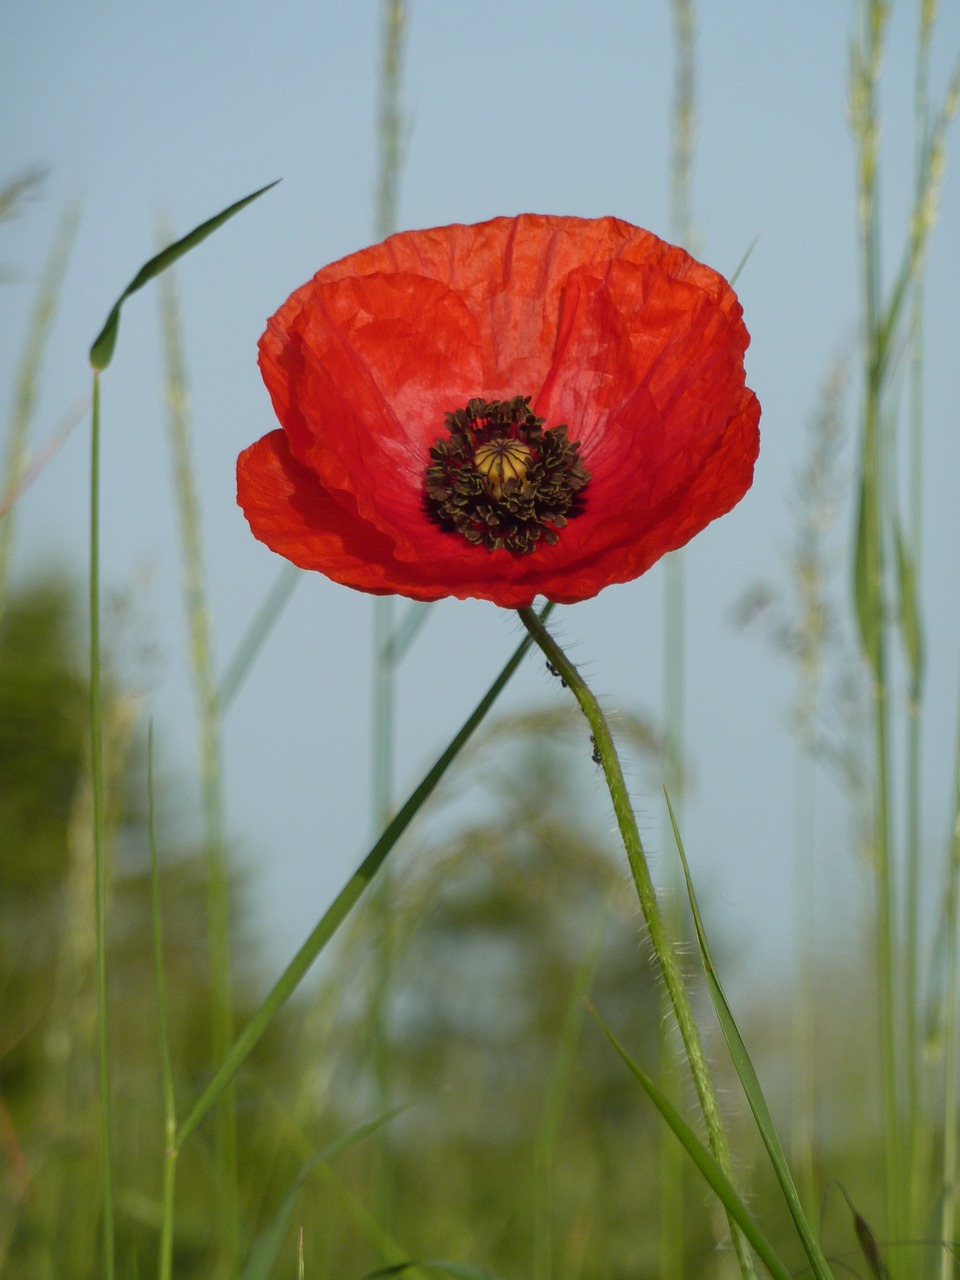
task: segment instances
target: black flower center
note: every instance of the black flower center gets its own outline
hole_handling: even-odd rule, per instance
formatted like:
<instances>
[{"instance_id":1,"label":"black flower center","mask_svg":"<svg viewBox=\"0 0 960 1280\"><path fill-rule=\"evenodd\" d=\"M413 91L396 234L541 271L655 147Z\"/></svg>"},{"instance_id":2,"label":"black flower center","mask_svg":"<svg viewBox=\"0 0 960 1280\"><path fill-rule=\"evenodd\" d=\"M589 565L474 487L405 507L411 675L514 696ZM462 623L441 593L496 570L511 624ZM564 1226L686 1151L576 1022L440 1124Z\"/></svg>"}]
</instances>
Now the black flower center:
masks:
<instances>
[{"instance_id":1,"label":"black flower center","mask_svg":"<svg viewBox=\"0 0 960 1280\"><path fill-rule=\"evenodd\" d=\"M545 423L530 411L529 398L519 396L507 401L470 400L465 408L446 414L445 425L450 438L440 438L432 447L425 479L424 508L428 517L445 532L458 533L469 542L492 551L503 547L518 557L534 551L541 539L549 546L557 542L560 530L584 509L582 493L590 478L579 456L579 442L569 442L566 424L544 430Z\"/></svg>"}]
</instances>

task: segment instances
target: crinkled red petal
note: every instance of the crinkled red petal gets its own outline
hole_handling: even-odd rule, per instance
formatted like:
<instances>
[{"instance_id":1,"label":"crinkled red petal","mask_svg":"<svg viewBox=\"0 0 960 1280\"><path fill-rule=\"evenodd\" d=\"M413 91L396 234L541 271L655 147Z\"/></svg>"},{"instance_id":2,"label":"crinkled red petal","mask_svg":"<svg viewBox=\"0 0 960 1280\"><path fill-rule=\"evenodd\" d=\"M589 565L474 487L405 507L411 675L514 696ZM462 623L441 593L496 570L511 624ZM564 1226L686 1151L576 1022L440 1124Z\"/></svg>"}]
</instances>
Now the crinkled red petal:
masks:
<instances>
[{"instance_id":1,"label":"crinkled red petal","mask_svg":"<svg viewBox=\"0 0 960 1280\"><path fill-rule=\"evenodd\" d=\"M256 536L296 562L363 590L400 592L420 599L473 595L515 608L542 594L564 603L586 598L610 583L633 578L737 503L750 485L758 447L759 404L744 385L743 354L749 341L734 292L716 273L644 231L614 219L584 220L525 215L484 224L407 233L327 267L283 304L261 340L261 367L285 433L274 433L242 455L238 469L240 499ZM436 527L423 513L422 493L429 448L442 433L444 415L479 395L487 400L528 393L548 426L567 423L591 475L582 513L568 523L556 544L521 557L477 547Z\"/></svg>"}]
</instances>

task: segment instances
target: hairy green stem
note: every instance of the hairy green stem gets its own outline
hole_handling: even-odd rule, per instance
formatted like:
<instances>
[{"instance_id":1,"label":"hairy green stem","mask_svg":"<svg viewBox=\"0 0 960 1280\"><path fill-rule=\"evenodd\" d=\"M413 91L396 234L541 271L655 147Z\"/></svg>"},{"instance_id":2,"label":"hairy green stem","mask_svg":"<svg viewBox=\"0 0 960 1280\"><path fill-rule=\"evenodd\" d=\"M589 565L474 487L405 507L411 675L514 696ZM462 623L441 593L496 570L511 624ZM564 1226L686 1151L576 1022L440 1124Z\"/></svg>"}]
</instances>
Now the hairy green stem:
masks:
<instances>
[{"instance_id":1,"label":"hairy green stem","mask_svg":"<svg viewBox=\"0 0 960 1280\"><path fill-rule=\"evenodd\" d=\"M611 731L597 700L581 676L531 608L519 609L521 620L544 654L551 666L571 691L588 721L596 750L607 784L653 950L667 989L706 1124L710 1146L717 1163L729 1180L733 1181L731 1155L716 1095L690 1001L672 943L665 929L645 854ZM748 1246L734 1220L728 1215L729 1227L743 1276L753 1277L755 1272Z\"/></svg>"}]
</instances>

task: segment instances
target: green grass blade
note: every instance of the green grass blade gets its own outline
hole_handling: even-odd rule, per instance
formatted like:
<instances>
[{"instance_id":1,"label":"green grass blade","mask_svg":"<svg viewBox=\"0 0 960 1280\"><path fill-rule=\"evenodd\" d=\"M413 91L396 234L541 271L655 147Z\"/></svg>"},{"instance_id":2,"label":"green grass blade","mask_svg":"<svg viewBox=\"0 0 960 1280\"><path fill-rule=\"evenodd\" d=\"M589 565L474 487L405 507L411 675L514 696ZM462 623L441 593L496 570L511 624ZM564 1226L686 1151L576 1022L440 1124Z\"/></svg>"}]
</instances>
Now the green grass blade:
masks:
<instances>
[{"instance_id":1,"label":"green grass blade","mask_svg":"<svg viewBox=\"0 0 960 1280\"><path fill-rule=\"evenodd\" d=\"M668 795L667 804L685 880L702 962L710 993L730 1054L758 1127L816 1280L831 1280L831 1272L804 1212L778 1135L754 1068L728 1004L713 963L682 842Z\"/></svg>"},{"instance_id":2,"label":"green grass blade","mask_svg":"<svg viewBox=\"0 0 960 1280\"><path fill-rule=\"evenodd\" d=\"M521 662L532 642L530 637L525 637L457 734L384 831L358 869L320 920L236 1041L232 1049L199 1099L178 1134L178 1147L194 1132L260 1039L272 1019L289 998L313 963L365 890L389 853L431 794L447 770L487 713ZM549 603L540 614L541 621L548 616L553 606Z\"/></svg>"},{"instance_id":3,"label":"green grass blade","mask_svg":"<svg viewBox=\"0 0 960 1280\"><path fill-rule=\"evenodd\" d=\"M217 702L222 715L232 702L257 656L279 617L304 574L298 567L288 563L284 565L266 598L262 603L237 647L222 676L217 689Z\"/></svg>"},{"instance_id":4,"label":"green grass blade","mask_svg":"<svg viewBox=\"0 0 960 1280\"><path fill-rule=\"evenodd\" d=\"M854 556L854 598L856 614L863 650L872 669L876 670L879 644L879 623L876 606L874 585L871 581L871 556L869 550L868 523L868 505L865 479L860 486L856 527L856 540Z\"/></svg>"},{"instance_id":5,"label":"green grass blade","mask_svg":"<svg viewBox=\"0 0 960 1280\"><path fill-rule=\"evenodd\" d=\"M601 956L604 933L604 917L602 907L598 913L592 940L576 970L561 1029L553 1068L545 1084L544 1106L534 1148L535 1170L534 1207L536 1226L535 1230L532 1280L550 1280L554 1273L552 1225L554 1178L557 1139L568 1103L588 993L592 987Z\"/></svg>"},{"instance_id":6,"label":"green grass blade","mask_svg":"<svg viewBox=\"0 0 960 1280\"><path fill-rule=\"evenodd\" d=\"M3 608L13 542L14 520L13 505L24 481L27 468L27 442L39 390L39 375L71 250L79 223L80 210L77 204L71 203L64 209L43 274L16 377L15 389L7 442L3 476L0 482L0 612Z\"/></svg>"},{"instance_id":7,"label":"green grass blade","mask_svg":"<svg viewBox=\"0 0 960 1280\"><path fill-rule=\"evenodd\" d=\"M165 1151L163 1185L163 1210L158 1269L159 1280L171 1280L172 1272L174 1198L177 1151L175 1146L176 1130L175 1099L164 971L159 864L156 834L154 776L153 722L148 728L147 761L148 822L151 875L151 905L154 961L165 1129Z\"/></svg>"},{"instance_id":8,"label":"green grass blade","mask_svg":"<svg viewBox=\"0 0 960 1280\"><path fill-rule=\"evenodd\" d=\"M413 641L430 614L431 608L430 603L412 602L405 614L395 628L390 640L393 661L399 663L405 655Z\"/></svg>"},{"instance_id":9,"label":"green grass blade","mask_svg":"<svg viewBox=\"0 0 960 1280\"><path fill-rule=\"evenodd\" d=\"M199 497L192 452L188 377L176 271L169 268L158 282L169 443L177 511L189 658L197 716L197 746L203 815L207 953L210 977L210 1062L219 1063L229 1050L235 1036L230 927L230 877L222 777L220 716L214 677L212 620L206 592ZM218 1233L229 1252L224 1267L233 1274L239 1262L238 1166L235 1100L229 1090L217 1112L215 1150ZM171 239L169 224L164 219L157 230L160 243Z\"/></svg>"},{"instance_id":10,"label":"green grass blade","mask_svg":"<svg viewBox=\"0 0 960 1280\"><path fill-rule=\"evenodd\" d=\"M628 1068L645 1090L693 1161L698 1170L721 1201L729 1217L735 1221L745 1237L775 1280L792 1280L791 1273L777 1256L772 1246L711 1153L680 1114L666 1095L629 1055L592 1006L590 1011L611 1044Z\"/></svg>"},{"instance_id":11,"label":"green grass blade","mask_svg":"<svg viewBox=\"0 0 960 1280\"><path fill-rule=\"evenodd\" d=\"M916 569L913 556L904 537L900 522L896 520L894 528L898 583L899 607L898 615L903 643L914 689L918 688L922 680L924 661L924 646L918 598Z\"/></svg>"},{"instance_id":12,"label":"green grass blade","mask_svg":"<svg viewBox=\"0 0 960 1280\"><path fill-rule=\"evenodd\" d=\"M45 171L41 169L32 169L23 172L12 179L6 180L0 190L0 221L11 218L19 212L22 203L26 197L37 190L45 176Z\"/></svg>"},{"instance_id":13,"label":"green grass blade","mask_svg":"<svg viewBox=\"0 0 960 1280\"><path fill-rule=\"evenodd\" d=\"M943 929L941 940L941 970L943 982L943 997L939 1033L942 1050L942 1151L940 1159L942 1198L939 1215L940 1237L945 1243L954 1239L960 1198L958 1183L958 1095L956 1084L960 1054L960 922L957 911L960 898L960 733L958 735L954 768L955 773L952 835L947 852L946 881L942 897ZM954 1268L949 1248L946 1243L941 1256L940 1280L948 1280Z\"/></svg>"},{"instance_id":14,"label":"green grass blade","mask_svg":"<svg viewBox=\"0 0 960 1280\"><path fill-rule=\"evenodd\" d=\"M361 1280L378 1280L383 1277L398 1276L413 1268L417 1268L452 1277L456 1280L499 1280L495 1274L487 1270L461 1264L435 1260L420 1261L410 1260L368 1273Z\"/></svg>"},{"instance_id":15,"label":"green grass blade","mask_svg":"<svg viewBox=\"0 0 960 1280\"><path fill-rule=\"evenodd\" d=\"M275 185L277 181L270 183L231 205L149 259L140 269L116 301L102 329L90 349L90 362L95 371L102 372L110 364L116 344L121 309L125 300L215 231L234 215Z\"/></svg>"},{"instance_id":16,"label":"green grass blade","mask_svg":"<svg viewBox=\"0 0 960 1280\"><path fill-rule=\"evenodd\" d=\"M909 296L909 290L922 270L929 237L935 223L939 193L944 173L945 134L960 101L960 59L954 67L943 102L922 148L917 187L911 218L911 230L886 310L881 320L876 337L878 368L882 374L889 363L891 347L899 326L904 306Z\"/></svg>"},{"instance_id":17,"label":"green grass blade","mask_svg":"<svg viewBox=\"0 0 960 1280\"><path fill-rule=\"evenodd\" d=\"M293 1182L273 1221L257 1239L241 1275L241 1280L268 1280L273 1267L288 1233L289 1226L301 1187L306 1180L319 1166L328 1162L336 1155L354 1145L388 1123L408 1107L401 1105L393 1108L383 1115L356 1128L327 1146L303 1166Z\"/></svg>"},{"instance_id":18,"label":"green grass blade","mask_svg":"<svg viewBox=\"0 0 960 1280\"><path fill-rule=\"evenodd\" d=\"M762 231L756 233L753 239L748 246L736 268L728 280L732 288L733 287L746 265L749 259L752 255L760 240L762 235Z\"/></svg>"},{"instance_id":19,"label":"green grass blade","mask_svg":"<svg viewBox=\"0 0 960 1280\"><path fill-rule=\"evenodd\" d=\"M91 422L89 620L90 634L90 675L89 708L92 817L95 879L94 900L96 960L98 1074L98 1102L101 1156L101 1225L104 1280L113 1280L115 1273L115 1243L108 1015L107 934L106 928L107 882L104 809L103 728L101 686L99 515L100 499L100 376L94 371L93 380Z\"/></svg>"},{"instance_id":20,"label":"green grass blade","mask_svg":"<svg viewBox=\"0 0 960 1280\"><path fill-rule=\"evenodd\" d=\"M857 1211L853 1210L854 1218L854 1228L857 1239L873 1280L890 1280L890 1273L880 1252L879 1246L873 1233L865 1219Z\"/></svg>"}]
</instances>

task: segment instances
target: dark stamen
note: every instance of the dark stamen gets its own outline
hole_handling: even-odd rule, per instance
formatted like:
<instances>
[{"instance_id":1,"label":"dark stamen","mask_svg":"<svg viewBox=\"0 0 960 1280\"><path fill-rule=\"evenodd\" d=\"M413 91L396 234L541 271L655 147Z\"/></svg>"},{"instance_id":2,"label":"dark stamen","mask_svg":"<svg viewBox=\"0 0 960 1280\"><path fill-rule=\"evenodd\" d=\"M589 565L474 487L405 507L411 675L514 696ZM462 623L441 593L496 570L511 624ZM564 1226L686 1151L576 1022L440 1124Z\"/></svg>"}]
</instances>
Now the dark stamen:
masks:
<instances>
[{"instance_id":1,"label":"dark stamen","mask_svg":"<svg viewBox=\"0 0 960 1280\"><path fill-rule=\"evenodd\" d=\"M491 551L503 548L518 556L531 553L542 539L548 546L558 542L558 531L583 510L582 493L590 478L579 456L579 442L569 442L566 424L544 430L544 420L536 417L529 408L530 397L519 396L507 401L470 400L465 408L446 415L445 423L450 439L440 439L432 446L425 481L424 510L443 531L460 533L467 541Z\"/></svg>"}]
</instances>

